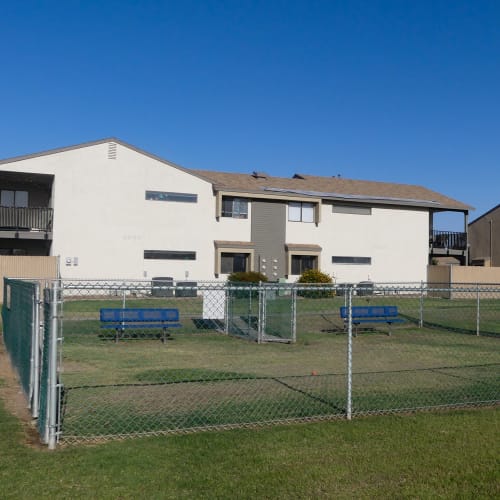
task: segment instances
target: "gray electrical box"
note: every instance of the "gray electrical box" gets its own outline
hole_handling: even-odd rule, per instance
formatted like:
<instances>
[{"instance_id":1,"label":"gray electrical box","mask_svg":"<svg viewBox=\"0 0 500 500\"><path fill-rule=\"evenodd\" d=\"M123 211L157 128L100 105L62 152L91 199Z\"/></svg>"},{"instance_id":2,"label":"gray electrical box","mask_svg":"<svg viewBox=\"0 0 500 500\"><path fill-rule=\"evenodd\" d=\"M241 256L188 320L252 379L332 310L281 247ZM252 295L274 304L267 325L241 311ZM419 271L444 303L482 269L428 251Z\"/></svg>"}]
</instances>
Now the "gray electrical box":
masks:
<instances>
[{"instance_id":1,"label":"gray electrical box","mask_svg":"<svg viewBox=\"0 0 500 500\"><path fill-rule=\"evenodd\" d=\"M193 281L176 281L175 297L197 297L197 282ZM190 287L192 288L181 289L184 287Z\"/></svg>"},{"instance_id":2,"label":"gray electrical box","mask_svg":"<svg viewBox=\"0 0 500 500\"><path fill-rule=\"evenodd\" d=\"M173 288L173 277L152 277L152 297L173 297L174 293ZM169 288L160 288L158 287L171 287Z\"/></svg>"}]
</instances>

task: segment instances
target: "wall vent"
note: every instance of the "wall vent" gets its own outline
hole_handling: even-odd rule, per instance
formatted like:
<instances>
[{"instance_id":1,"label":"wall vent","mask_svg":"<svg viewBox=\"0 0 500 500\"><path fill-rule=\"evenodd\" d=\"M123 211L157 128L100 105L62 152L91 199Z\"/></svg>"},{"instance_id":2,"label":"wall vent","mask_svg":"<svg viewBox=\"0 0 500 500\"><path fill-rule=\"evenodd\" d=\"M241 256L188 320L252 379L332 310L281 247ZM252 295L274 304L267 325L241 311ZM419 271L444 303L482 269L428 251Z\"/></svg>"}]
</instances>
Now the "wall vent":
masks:
<instances>
[{"instance_id":1,"label":"wall vent","mask_svg":"<svg viewBox=\"0 0 500 500\"><path fill-rule=\"evenodd\" d=\"M108 159L115 160L117 156L117 144L113 142L109 142L111 143L108 143Z\"/></svg>"}]
</instances>

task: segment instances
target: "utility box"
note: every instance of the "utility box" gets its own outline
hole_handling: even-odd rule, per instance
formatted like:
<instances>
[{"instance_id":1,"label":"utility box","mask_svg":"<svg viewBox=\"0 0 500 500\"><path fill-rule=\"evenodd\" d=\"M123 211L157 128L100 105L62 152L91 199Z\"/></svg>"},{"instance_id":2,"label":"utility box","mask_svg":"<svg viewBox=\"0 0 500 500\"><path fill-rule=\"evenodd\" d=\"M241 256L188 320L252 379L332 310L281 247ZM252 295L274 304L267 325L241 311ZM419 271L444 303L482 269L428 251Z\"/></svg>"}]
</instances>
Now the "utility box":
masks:
<instances>
[{"instance_id":1,"label":"utility box","mask_svg":"<svg viewBox=\"0 0 500 500\"><path fill-rule=\"evenodd\" d=\"M174 293L173 288L173 277L152 277L152 297L173 297ZM158 288L160 287L170 287L168 288Z\"/></svg>"},{"instance_id":2,"label":"utility box","mask_svg":"<svg viewBox=\"0 0 500 500\"><path fill-rule=\"evenodd\" d=\"M359 282L357 285L357 295L360 296L369 296L373 295L374 291L374 283L370 281L362 281L364 282Z\"/></svg>"},{"instance_id":3,"label":"utility box","mask_svg":"<svg viewBox=\"0 0 500 500\"><path fill-rule=\"evenodd\" d=\"M193 281L176 281L175 297L197 297L197 282Z\"/></svg>"}]
</instances>

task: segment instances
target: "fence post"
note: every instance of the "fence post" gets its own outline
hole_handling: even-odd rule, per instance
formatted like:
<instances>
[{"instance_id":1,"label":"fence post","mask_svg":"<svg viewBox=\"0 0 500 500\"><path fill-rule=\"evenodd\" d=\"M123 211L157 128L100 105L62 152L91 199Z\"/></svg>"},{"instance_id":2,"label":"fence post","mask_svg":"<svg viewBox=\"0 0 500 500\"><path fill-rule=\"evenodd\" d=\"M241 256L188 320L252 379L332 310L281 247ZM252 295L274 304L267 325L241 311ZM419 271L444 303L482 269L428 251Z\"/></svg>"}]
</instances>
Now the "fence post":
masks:
<instances>
[{"instance_id":1,"label":"fence post","mask_svg":"<svg viewBox=\"0 0 500 500\"><path fill-rule=\"evenodd\" d=\"M31 381L32 385L31 394L31 413L33 418L37 418L39 414L40 373L40 342L41 338L40 333L40 309L41 305L40 296L40 284L36 282L33 298L32 296L33 304L32 343L32 348Z\"/></svg>"},{"instance_id":2,"label":"fence post","mask_svg":"<svg viewBox=\"0 0 500 500\"><path fill-rule=\"evenodd\" d=\"M228 284L226 282L225 289L225 304L224 325L224 331L227 336L229 333L229 321L230 321L229 317L231 313L231 308L229 302L231 298Z\"/></svg>"},{"instance_id":3,"label":"fence post","mask_svg":"<svg viewBox=\"0 0 500 500\"><path fill-rule=\"evenodd\" d=\"M247 333L246 331L247 336L249 336L251 332L252 308L252 303L253 285L251 282L249 285L248 311L247 309Z\"/></svg>"},{"instance_id":4,"label":"fence post","mask_svg":"<svg viewBox=\"0 0 500 500\"><path fill-rule=\"evenodd\" d=\"M352 419L352 290L353 290L352 286L349 286L347 292L348 321L348 332L347 339L348 337L347 354L347 393L346 416L349 421Z\"/></svg>"},{"instance_id":5,"label":"fence post","mask_svg":"<svg viewBox=\"0 0 500 500\"><path fill-rule=\"evenodd\" d=\"M420 306L419 317L419 328L422 328L423 326L424 303L424 285L422 280L421 283L420 302L419 308Z\"/></svg>"},{"instance_id":6,"label":"fence post","mask_svg":"<svg viewBox=\"0 0 500 500\"><path fill-rule=\"evenodd\" d=\"M480 286L478 282L477 287L477 303L476 322L476 335L480 337Z\"/></svg>"},{"instance_id":7,"label":"fence post","mask_svg":"<svg viewBox=\"0 0 500 500\"><path fill-rule=\"evenodd\" d=\"M258 290L258 295L259 299L258 306L258 315L257 336L257 340L258 344L262 343L265 326L265 301L264 290L262 285L262 281L259 281ZM250 295L253 293L251 291ZM251 324L249 321L249 326Z\"/></svg>"},{"instance_id":8,"label":"fence post","mask_svg":"<svg viewBox=\"0 0 500 500\"><path fill-rule=\"evenodd\" d=\"M292 342L295 343L296 341L296 329L297 321L296 323L297 307L297 290L293 286L291 293L291 298L292 302L291 306L292 312L291 322L291 326Z\"/></svg>"},{"instance_id":9,"label":"fence post","mask_svg":"<svg viewBox=\"0 0 500 500\"><path fill-rule=\"evenodd\" d=\"M55 449L56 445L57 428L58 384L57 376L58 330L58 296L59 290L58 285L58 281L54 280L52 284L50 296L50 341L48 367L48 378L49 382L48 387L48 409L47 413L48 431L48 449Z\"/></svg>"}]
</instances>

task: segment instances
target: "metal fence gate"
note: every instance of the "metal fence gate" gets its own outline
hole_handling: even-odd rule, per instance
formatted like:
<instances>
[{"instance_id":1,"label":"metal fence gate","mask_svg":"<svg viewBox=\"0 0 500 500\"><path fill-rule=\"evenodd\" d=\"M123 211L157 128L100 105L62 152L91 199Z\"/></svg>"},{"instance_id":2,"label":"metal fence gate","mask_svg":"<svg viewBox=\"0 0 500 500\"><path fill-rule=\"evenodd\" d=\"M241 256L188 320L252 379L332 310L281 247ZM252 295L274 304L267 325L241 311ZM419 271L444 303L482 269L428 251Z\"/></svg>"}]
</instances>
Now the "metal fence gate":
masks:
<instances>
[{"instance_id":1,"label":"metal fence gate","mask_svg":"<svg viewBox=\"0 0 500 500\"><path fill-rule=\"evenodd\" d=\"M96 442L109 439L290 422L353 417L363 415L466 406L493 405L500 403L500 287L475 285L447 287L424 284L353 286L307 286L276 284L245 286L222 283L156 283L140 281L55 281L45 284L16 280L5 280L3 309L4 341L44 441L52 448L58 443ZM125 328L125 320L109 330L103 322L102 310L133 311L177 310L178 318L172 327L163 329L161 324L146 323ZM358 315L390 310L397 315L397 322L371 317L365 324Z\"/></svg>"},{"instance_id":2,"label":"metal fence gate","mask_svg":"<svg viewBox=\"0 0 500 500\"><path fill-rule=\"evenodd\" d=\"M227 302L226 307L227 317L226 330L228 334L256 341L259 343L266 342L294 343L296 339L295 324L295 310L296 292L292 287L281 284L272 284L262 283L243 285L230 284L227 291Z\"/></svg>"}]
</instances>

